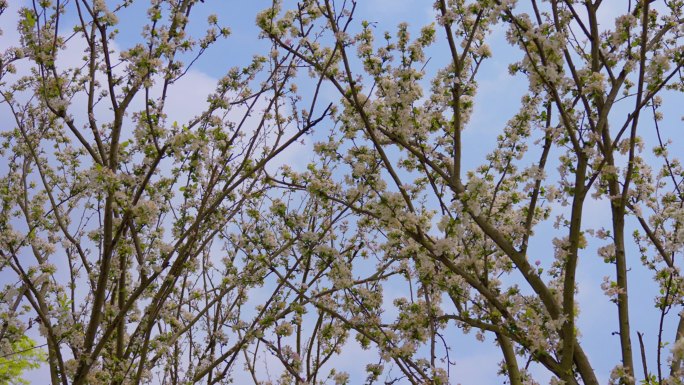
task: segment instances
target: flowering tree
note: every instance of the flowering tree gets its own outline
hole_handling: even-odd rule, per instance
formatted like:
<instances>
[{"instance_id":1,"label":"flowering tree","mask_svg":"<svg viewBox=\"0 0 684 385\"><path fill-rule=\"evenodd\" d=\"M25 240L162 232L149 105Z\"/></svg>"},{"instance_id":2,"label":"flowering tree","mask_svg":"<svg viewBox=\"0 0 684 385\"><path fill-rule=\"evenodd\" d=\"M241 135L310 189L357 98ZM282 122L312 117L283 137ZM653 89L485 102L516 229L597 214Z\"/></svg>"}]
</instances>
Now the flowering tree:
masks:
<instances>
[{"instance_id":1,"label":"flowering tree","mask_svg":"<svg viewBox=\"0 0 684 385\"><path fill-rule=\"evenodd\" d=\"M278 2L256 20L281 53L298 56L316 78L323 77L342 99L330 137L315 147L321 160L307 173L286 172L278 182L286 188L306 191L351 210L357 218L355 225L374 235L364 247L377 258L377 267L359 266L349 259L346 274L331 275L336 287L346 288L331 313L345 321L364 345L378 349L382 362L391 363L409 383L449 383L449 347L444 335L473 330L494 337L502 355L501 372L511 384L535 383L529 364L536 363L551 373L556 384L600 383L578 329L577 284L578 262L597 254L612 268L612 274L599 283L616 308L604 310L612 325L606 328L606 343L620 345L610 383L681 383L684 334L680 264L683 243L682 170L680 162L669 153L673 127L663 127L662 98L675 98L683 90L682 1L619 2L620 10L610 24L599 23L608 1L435 1L436 23L426 26L412 39L406 24L376 41L376 23L354 20L357 1L312 0L284 10ZM496 145L481 165L467 170L470 144L463 135L471 126L479 75L493 53L488 43L493 29L504 29L508 43L520 51L510 63L510 74L526 77L529 88L496 140ZM370 271L370 277L386 276L377 285L403 291L391 305L353 285L354 279ZM641 285L628 280L642 270L659 286L654 303L630 303L629 295ZM653 311L661 321L653 325L654 344L647 346L630 325L636 306L639 312ZM604 202L610 225L594 229L585 224L591 202ZM431 68L426 52L448 52L447 64L440 69ZM543 242L549 242L554 255L543 255ZM384 372L376 366L369 366L371 377Z\"/></svg>"},{"instance_id":2,"label":"flowering tree","mask_svg":"<svg viewBox=\"0 0 684 385\"><path fill-rule=\"evenodd\" d=\"M260 376L256 361L264 350L278 358L283 376L297 378L304 366L309 379L324 378L336 372L318 373L345 338L344 334L322 332L340 322L321 312L313 329L297 324L307 297L305 287L314 288L330 264L312 263L309 250L327 242L344 215L301 194L274 191L265 177L266 165L312 130L330 111L313 100L305 117L293 115L289 107L297 98L292 80L301 59L291 54L275 58L257 56L245 68L228 68L207 100L205 109L187 121L172 121L167 103L198 58L230 30L219 26L217 16L209 16L202 36L189 26L195 12L205 5L193 0L151 1L147 6L147 22L141 29L143 39L122 50L116 43L120 13L138 5L131 2L79 1L34 1L19 10L20 44L3 52L0 63L2 105L6 124L2 132L2 176L0 180L0 271L2 275L0 356L20 358L23 334L32 333L39 339L30 349L45 346L50 381L54 384L229 383L236 366ZM297 343L285 345L281 340L295 334ZM296 198L300 203L289 207L282 203ZM297 358L309 352L304 365ZM288 287L296 280L300 292Z\"/></svg>"},{"instance_id":3,"label":"flowering tree","mask_svg":"<svg viewBox=\"0 0 684 385\"><path fill-rule=\"evenodd\" d=\"M210 5L194 0L150 0L141 40L122 50L117 42L120 14L142 8L138 1L33 1L19 11L20 43L0 55L0 95L8 126L2 129L0 196L0 272L5 291L0 296L0 356L15 356L25 333L46 349L46 366L53 384L223 383L240 382L302 384L367 382L444 384L460 380L452 374L453 335L474 332L479 340L493 339L501 354L500 374L511 384L534 384L545 374L558 384L597 384L605 376L612 383L679 384L683 376L684 341L683 290L679 267L684 241L681 163L668 151L678 145L665 106L683 92L682 1L591 2L587 1L438 0L434 4L435 22L418 29L403 23L378 41L375 21L356 20L356 0L275 1L255 19L273 50L244 67L227 69L201 111L187 121L176 121L168 102L205 52L231 32L210 15L205 33L197 35L196 12ZM491 43L494 31L502 31L519 56L509 59L510 76L526 79L528 88L486 155L478 159L473 148L478 81L499 47ZM610 276L588 285L602 288L615 307L606 311L605 343L619 346L611 374L595 371L597 354L587 350L578 319L578 273L594 254L610 268ZM304 170L276 165L284 151L314 137L314 161ZM358 346L371 352L354 358L355 373L345 373L335 361ZM633 277L655 285L654 302L635 303L632 294L642 289ZM609 220L604 227L587 224L590 208L599 206ZM636 313L654 313L652 330L634 330ZM333 90L339 103L323 103ZM605 23L608 3L616 16Z\"/></svg>"}]
</instances>

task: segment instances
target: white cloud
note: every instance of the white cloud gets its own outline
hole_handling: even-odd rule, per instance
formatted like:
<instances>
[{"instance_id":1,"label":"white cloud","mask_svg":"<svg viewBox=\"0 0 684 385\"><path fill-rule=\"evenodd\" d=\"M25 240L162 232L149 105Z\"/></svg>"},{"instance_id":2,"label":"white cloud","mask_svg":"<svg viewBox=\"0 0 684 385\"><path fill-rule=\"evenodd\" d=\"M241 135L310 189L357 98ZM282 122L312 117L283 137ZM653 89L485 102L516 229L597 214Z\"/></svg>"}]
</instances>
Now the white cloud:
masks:
<instances>
[{"instance_id":1,"label":"white cloud","mask_svg":"<svg viewBox=\"0 0 684 385\"><path fill-rule=\"evenodd\" d=\"M4 50L11 46L16 44L19 40L19 33L15 27L19 21L18 9L24 4L24 0L14 0L8 2L8 6L0 18L0 29L2 29L2 35L0 35L0 50Z\"/></svg>"}]
</instances>

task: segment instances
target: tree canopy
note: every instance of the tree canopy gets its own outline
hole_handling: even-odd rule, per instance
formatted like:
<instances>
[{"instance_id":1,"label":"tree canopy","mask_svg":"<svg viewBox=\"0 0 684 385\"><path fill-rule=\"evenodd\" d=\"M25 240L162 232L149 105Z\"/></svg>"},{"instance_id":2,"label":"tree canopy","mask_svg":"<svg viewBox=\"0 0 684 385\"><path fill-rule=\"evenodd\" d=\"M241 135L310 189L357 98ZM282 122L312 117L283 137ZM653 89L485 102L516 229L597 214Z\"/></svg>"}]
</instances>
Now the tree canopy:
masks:
<instances>
[{"instance_id":1,"label":"tree canopy","mask_svg":"<svg viewBox=\"0 0 684 385\"><path fill-rule=\"evenodd\" d=\"M680 271L684 242L684 209L681 119L684 85L683 0L609 2L600 0L436 0L428 24L409 20L393 26L360 10L365 0L268 1L251 16L260 31L249 39L264 52L217 51L232 31L212 10L218 1L176 0L30 0L14 8L0 0L0 11L15 14L17 39L0 53L0 159L0 331L0 381L18 382L24 370L40 366L52 384L341 384L366 383L446 384L464 382L456 369L478 340L496 351L496 360L476 369L511 384L682 384L684 380L684 285ZM222 74L203 100L194 100L193 88L199 87L198 65L209 56ZM486 86L506 96L498 104L480 96ZM601 304L589 327L582 312L593 302Z\"/></svg>"}]
</instances>

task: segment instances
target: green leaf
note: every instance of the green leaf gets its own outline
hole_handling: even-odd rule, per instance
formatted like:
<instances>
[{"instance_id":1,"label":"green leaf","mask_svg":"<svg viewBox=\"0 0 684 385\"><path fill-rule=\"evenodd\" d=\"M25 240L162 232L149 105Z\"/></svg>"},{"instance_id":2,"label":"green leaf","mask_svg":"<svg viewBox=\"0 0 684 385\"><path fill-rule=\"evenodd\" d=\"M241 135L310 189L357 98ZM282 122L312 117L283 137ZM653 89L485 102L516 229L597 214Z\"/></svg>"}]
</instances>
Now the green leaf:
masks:
<instances>
[{"instance_id":1,"label":"green leaf","mask_svg":"<svg viewBox=\"0 0 684 385\"><path fill-rule=\"evenodd\" d=\"M11 343L12 352L4 356L0 357L0 384L8 384L10 385L29 384L22 376L25 371L35 369L41 366L46 360L44 351L37 346L33 340L26 336L22 337Z\"/></svg>"}]
</instances>

